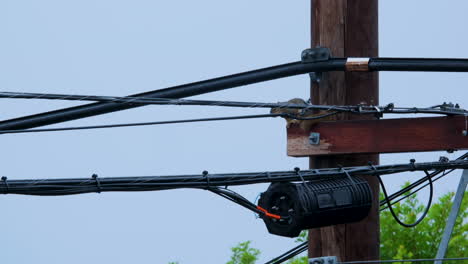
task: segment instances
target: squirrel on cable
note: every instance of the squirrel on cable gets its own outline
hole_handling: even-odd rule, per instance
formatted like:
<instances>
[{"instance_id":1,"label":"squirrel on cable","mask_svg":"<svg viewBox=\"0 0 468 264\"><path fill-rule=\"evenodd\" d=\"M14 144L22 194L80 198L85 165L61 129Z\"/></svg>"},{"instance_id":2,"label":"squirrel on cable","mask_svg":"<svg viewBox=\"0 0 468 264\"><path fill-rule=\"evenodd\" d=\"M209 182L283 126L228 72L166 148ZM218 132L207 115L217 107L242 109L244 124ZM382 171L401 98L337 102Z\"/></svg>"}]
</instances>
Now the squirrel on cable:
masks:
<instances>
[{"instance_id":1,"label":"squirrel on cable","mask_svg":"<svg viewBox=\"0 0 468 264\"><path fill-rule=\"evenodd\" d=\"M315 113L309 112L304 113L303 109L277 107L271 109L270 112L272 114L282 114L287 123L286 128L290 128L292 124L298 124L301 129L307 131L315 124L322 121L326 120L330 120L330 117L326 117L318 119L306 120L301 120L292 118L286 116L292 116L292 117L296 116L302 118L311 118L323 115L327 113L326 111L320 111ZM302 105L306 106L309 105L307 102L300 98L294 98L286 102L281 102L279 103L289 104Z\"/></svg>"}]
</instances>

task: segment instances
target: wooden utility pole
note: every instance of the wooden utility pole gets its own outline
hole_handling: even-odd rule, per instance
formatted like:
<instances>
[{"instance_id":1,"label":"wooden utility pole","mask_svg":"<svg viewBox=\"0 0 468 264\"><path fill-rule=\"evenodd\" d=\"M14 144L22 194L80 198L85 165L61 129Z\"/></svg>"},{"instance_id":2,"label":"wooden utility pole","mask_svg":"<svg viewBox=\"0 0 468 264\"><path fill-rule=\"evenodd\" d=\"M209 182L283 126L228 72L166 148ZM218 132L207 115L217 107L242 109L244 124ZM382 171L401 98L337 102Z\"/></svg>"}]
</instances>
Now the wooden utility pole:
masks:
<instances>
[{"instance_id":1,"label":"wooden utility pole","mask_svg":"<svg viewBox=\"0 0 468 264\"><path fill-rule=\"evenodd\" d=\"M330 48L332 56L339 57L373 57L378 56L378 0L311 0L311 19L312 47L320 46ZM378 210L379 186L376 177L368 177L368 181L373 191L373 204L369 216L360 222L351 224L345 224L309 230L309 257L332 256L337 256L340 261L365 260L372 260L379 259L379 215ZM378 73L340 72L323 73L322 80L318 83L312 83L311 96L313 104L342 105L354 105L362 103L369 105L378 105ZM350 154L346 155L318 156L310 158L310 168L317 168L342 166L366 165L369 161L378 164L378 154ZM340 115L336 120L364 119L373 117Z\"/></svg>"}]
</instances>

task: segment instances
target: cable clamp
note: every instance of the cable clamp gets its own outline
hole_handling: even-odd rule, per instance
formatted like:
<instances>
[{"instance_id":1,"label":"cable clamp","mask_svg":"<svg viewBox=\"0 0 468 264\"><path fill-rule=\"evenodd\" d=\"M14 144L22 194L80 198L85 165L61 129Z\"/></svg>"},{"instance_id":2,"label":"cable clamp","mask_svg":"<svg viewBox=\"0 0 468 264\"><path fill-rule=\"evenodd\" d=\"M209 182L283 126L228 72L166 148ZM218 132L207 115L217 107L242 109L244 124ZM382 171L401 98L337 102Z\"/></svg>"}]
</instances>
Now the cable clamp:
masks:
<instances>
[{"instance_id":1,"label":"cable clamp","mask_svg":"<svg viewBox=\"0 0 468 264\"><path fill-rule=\"evenodd\" d=\"M4 183L5 187L6 190L4 194L10 193L9 192L9 186L7 181L7 177L6 176L2 176L1 179Z\"/></svg>"},{"instance_id":2,"label":"cable clamp","mask_svg":"<svg viewBox=\"0 0 468 264\"><path fill-rule=\"evenodd\" d=\"M308 264L338 264L338 258L335 256L323 256L325 257L309 258L308 260Z\"/></svg>"},{"instance_id":3,"label":"cable clamp","mask_svg":"<svg viewBox=\"0 0 468 264\"><path fill-rule=\"evenodd\" d=\"M93 180L95 180L97 189L97 193L101 193L102 190L100 181L97 174L93 174L92 177Z\"/></svg>"},{"instance_id":4,"label":"cable clamp","mask_svg":"<svg viewBox=\"0 0 468 264\"><path fill-rule=\"evenodd\" d=\"M448 157L444 156L440 156L439 158L439 162L444 163L446 163L450 161Z\"/></svg>"},{"instance_id":5,"label":"cable clamp","mask_svg":"<svg viewBox=\"0 0 468 264\"><path fill-rule=\"evenodd\" d=\"M384 107L383 111L388 112L392 112L394 109L394 103L390 103L388 104Z\"/></svg>"},{"instance_id":6,"label":"cable clamp","mask_svg":"<svg viewBox=\"0 0 468 264\"><path fill-rule=\"evenodd\" d=\"M210 183L209 178L208 174L209 176L209 172L205 170L202 172L202 175L206 178L207 188L208 189L210 189Z\"/></svg>"},{"instance_id":7,"label":"cable clamp","mask_svg":"<svg viewBox=\"0 0 468 264\"><path fill-rule=\"evenodd\" d=\"M382 118L383 116L383 114L381 110L378 106L373 106L376 111L376 115L375 113L376 118Z\"/></svg>"},{"instance_id":8,"label":"cable clamp","mask_svg":"<svg viewBox=\"0 0 468 264\"><path fill-rule=\"evenodd\" d=\"M331 57L331 53L329 49L324 47L315 47L317 48L313 48L307 49L302 51L301 55L301 59L302 63L312 63L329 60ZM310 72L309 75L312 82L314 82L319 83L322 78L322 72Z\"/></svg>"}]
</instances>

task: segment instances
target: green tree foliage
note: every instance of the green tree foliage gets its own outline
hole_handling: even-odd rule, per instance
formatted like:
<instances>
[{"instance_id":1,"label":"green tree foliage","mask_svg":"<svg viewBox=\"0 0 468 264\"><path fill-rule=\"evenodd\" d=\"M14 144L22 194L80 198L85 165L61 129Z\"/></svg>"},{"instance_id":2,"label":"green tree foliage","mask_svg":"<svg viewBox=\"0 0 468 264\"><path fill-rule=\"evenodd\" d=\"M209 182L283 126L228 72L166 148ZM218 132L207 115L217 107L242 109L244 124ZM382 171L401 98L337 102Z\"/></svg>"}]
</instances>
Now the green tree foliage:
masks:
<instances>
[{"instance_id":1,"label":"green tree foliage","mask_svg":"<svg viewBox=\"0 0 468 264\"><path fill-rule=\"evenodd\" d=\"M381 243L380 247L381 259L431 258L435 257L452 204L452 199L455 193L451 192L439 198L437 202L432 205L427 216L420 224L413 228L406 228L399 225L395 222L388 208L380 214L381 235ZM465 198L462 203L447 251L446 257L464 257L468 249L468 224L466 221L468 214L468 196L465 191ZM425 205L418 200L415 193L408 198L398 204L393 205L393 209L400 219L407 223L413 223L425 209Z\"/></svg>"},{"instance_id":2,"label":"green tree foliage","mask_svg":"<svg viewBox=\"0 0 468 264\"><path fill-rule=\"evenodd\" d=\"M247 241L245 242L239 243L238 245L232 248L231 249L232 253L231 260L226 264L254 264L258 258L259 254L260 256L260 252L258 249L252 248L250 246L251 241Z\"/></svg>"}]
</instances>

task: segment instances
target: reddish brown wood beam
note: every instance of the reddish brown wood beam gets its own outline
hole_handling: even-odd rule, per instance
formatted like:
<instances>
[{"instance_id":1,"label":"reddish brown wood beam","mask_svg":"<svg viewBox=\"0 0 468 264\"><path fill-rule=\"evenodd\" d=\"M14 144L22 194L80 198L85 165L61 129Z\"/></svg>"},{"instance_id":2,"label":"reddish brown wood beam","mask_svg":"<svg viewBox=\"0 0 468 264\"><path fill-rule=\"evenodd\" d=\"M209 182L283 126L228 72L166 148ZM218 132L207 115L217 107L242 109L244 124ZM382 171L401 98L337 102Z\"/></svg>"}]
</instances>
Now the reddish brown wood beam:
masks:
<instances>
[{"instance_id":1,"label":"reddish brown wood beam","mask_svg":"<svg viewBox=\"0 0 468 264\"><path fill-rule=\"evenodd\" d=\"M287 149L288 155L296 157L329 155L387 153L451 150L468 149L468 136L464 136L463 132L466 128L466 121L464 116L447 117L406 118L396 119L366 120L358 120L323 122L318 123L311 128L310 131L305 131L296 125L292 125L287 131ZM314 145L309 143L309 136L312 131L320 134L320 144Z\"/></svg>"}]
</instances>

